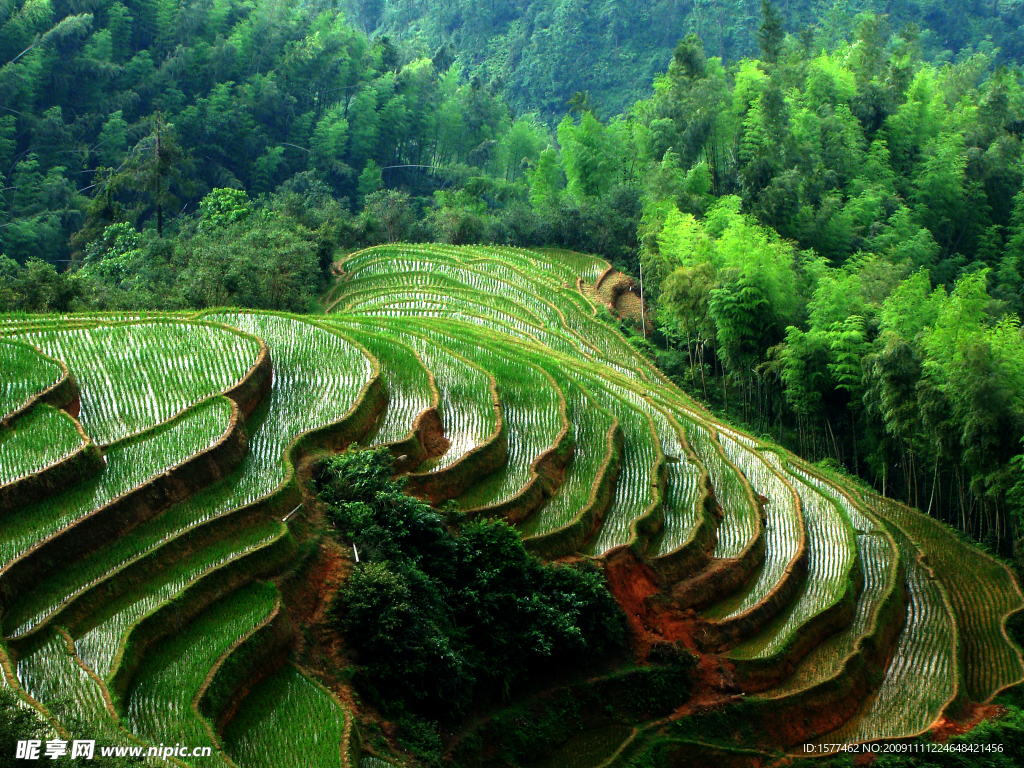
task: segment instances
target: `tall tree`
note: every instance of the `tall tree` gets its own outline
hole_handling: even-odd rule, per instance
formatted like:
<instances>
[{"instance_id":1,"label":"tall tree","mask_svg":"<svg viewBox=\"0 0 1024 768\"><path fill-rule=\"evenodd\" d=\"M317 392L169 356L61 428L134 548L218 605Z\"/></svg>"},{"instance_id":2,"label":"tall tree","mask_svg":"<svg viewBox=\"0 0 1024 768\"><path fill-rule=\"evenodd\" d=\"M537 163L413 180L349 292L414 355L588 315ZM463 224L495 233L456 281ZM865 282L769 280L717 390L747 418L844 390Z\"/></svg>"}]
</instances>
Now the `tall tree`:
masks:
<instances>
[{"instance_id":1,"label":"tall tree","mask_svg":"<svg viewBox=\"0 0 1024 768\"><path fill-rule=\"evenodd\" d=\"M761 0L761 20L757 35L758 44L762 59L769 64L777 63L781 54L785 35L782 18L773 4L770 0Z\"/></svg>"}]
</instances>

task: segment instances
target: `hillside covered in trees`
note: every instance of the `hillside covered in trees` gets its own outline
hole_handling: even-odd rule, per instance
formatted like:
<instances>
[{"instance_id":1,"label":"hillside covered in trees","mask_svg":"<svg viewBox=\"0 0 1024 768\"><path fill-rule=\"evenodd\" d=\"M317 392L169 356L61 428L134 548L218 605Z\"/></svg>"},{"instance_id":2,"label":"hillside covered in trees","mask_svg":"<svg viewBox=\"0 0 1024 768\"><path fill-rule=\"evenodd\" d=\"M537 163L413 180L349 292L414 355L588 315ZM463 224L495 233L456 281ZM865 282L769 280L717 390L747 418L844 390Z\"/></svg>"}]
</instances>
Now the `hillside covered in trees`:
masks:
<instances>
[{"instance_id":1,"label":"hillside covered in trees","mask_svg":"<svg viewBox=\"0 0 1024 768\"><path fill-rule=\"evenodd\" d=\"M635 3L624 0L496 0L480 3L469 0L345 0L342 7L362 30L400 40L427 54L448 45L471 74L498 84L518 111L539 110L547 116L562 115L565 103L577 92L589 92L603 118L626 110L633 101L644 96L652 78L662 71L678 40L692 33L701 38L709 55L732 61L759 54L757 31L761 15L760 0L726 0L716 3L669 0ZM927 60L946 61L977 50L995 54L1001 64L1018 61L1024 52L1020 4L1011 2L963 2L959 0L902 0L898 2L804 2L785 0L776 4L785 27L812 50L831 49L847 38L861 11L886 16L896 31L913 25L921 31L920 49Z\"/></svg>"}]
</instances>

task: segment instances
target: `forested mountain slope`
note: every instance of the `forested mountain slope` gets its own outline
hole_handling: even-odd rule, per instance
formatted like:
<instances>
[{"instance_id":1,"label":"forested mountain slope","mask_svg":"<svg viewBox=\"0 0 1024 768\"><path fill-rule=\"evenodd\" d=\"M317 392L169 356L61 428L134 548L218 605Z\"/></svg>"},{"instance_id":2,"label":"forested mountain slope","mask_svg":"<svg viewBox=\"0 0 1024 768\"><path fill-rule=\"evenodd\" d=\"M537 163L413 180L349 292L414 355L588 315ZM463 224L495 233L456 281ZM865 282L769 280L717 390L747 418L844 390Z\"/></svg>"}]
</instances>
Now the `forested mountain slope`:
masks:
<instances>
[{"instance_id":1,"label":"forested mountain slope","mask_svg":"<svg viewBox=\"0 0 1024 768\"><path fill-rule=\"evenodd\" d=\"M457 68L435 67L429 58L410 60L384 41L372 41L352 27L332 4L258 3L101 2L80 13L60 2L11 0L0 6L0 169L3 179L0 251L20 262L37 255L54 262L86 249L113 222L149 222L160 231L214 188L241 188L254 195L278 189L282 185L356 203L382 186L381 166L456 166L470 161L511 182L522 174L521 159L537 152L542 140L528 130L509 138L508 111L491 93L466 83ZM499 143L478 159L471 154L489 141ZM401 170L385 177L390 185L402 182Z\"/></svg>"},{"instance_id":2,"label":"forested mountain slope","mask_svg":"<svg viewBox=\"0 0 1024 768\"><path fill-rule=\"evenodd\" d=\"M412 43L427 53L447 44L472 75L501 84L510 102L521 111L539 110L549 116L559 116L574 93L588 91L603 118L618 114L643 95L648 81L662 69L678 40L692 33L702 38L709 55L734 60L757 54L761 0L727 0L715 3L662 0L638 3L625 0L494 0L482 3L471 0L344 0L343 7L364 30ZM963 51L1001 49L1001 62L1016 62L1024 51L1021 5L1013 2L964 2L960 0L907 0L859 3L782 0L776 4L786 30L800 38L811 52L830 47L847 37L859 12L886 14L895 32L911 26L921 29L921 47L927 58L943 58Z\"/></svg>"}]
</instances>

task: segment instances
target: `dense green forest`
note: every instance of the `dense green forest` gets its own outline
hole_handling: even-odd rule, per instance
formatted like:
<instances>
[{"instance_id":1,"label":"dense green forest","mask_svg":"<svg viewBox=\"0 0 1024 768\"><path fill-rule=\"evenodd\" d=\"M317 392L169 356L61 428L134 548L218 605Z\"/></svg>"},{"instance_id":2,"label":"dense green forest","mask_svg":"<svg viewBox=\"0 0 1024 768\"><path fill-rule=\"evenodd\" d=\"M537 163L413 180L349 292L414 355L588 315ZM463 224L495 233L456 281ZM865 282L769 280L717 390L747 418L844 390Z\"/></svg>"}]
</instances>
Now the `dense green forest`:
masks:
<instances>
[{"instance_id":1,"label":"dense green forest","mask_svg":"<svg viewBox=\"0 0 1024 768\"><path fill-rule=\"evenodd\" d=\"M87 6L32 0L0 8L0 308L17 311L234 305L313 310L336 250L399 240L556 245L604 255L643 280L654 326L635 341L681 384L729 414L818 460L828 459L1008 553L1024 506L1020 440L1024 434L1024 352L1017 318L1024 308L1024 168L1021 164L1024 99L1012 4L898 3L887 15L803 4L718 7L719 22L701 21L706 5L531 4L518 15L504 5L363 3L344 12L331 4L99 2ZM612 118L607 110L635 93L643 96ZM605 90L565 76L569 70L599 79Z\"/></svg>"},{"instance_id":2,"label":"dense green forest","mask_svg":"<svg viewBox=\"0 0 1024 768\"><path fill-rule=\"evenodd\" d=\"M658 297L666 345L679 354L672 366L695 388L708 389L706 370L715 368L736 387L732 408L763 429L789 427L791 442L807 455L826 456L871 477L878 488L951 521L997 548L1008 538L1007 502L1018 504L1024 351L1019 326L1024 199L1020 192L1019 75L978 53L941 67L919 63L913 35L886 37L875 17L860 17L854 43L816 56L782 31L767 6L759 62L743 61L729 73L692 38L680 46L654 97L633 107L637 146L645 146L656 165L648 174L641 232L650 291Z\"/></svg>"},{"instance_id":3,"label":"dense green forest","mask_svg":"<svg viewBox=\"0 0 1024 768\"><path fill-rule=\"evenodd\" d=\"M702 38L707 54L729 60L758 55L759 0L725 0L720 2L663 0L635 4L624 0L492 0L483 4L469 0L348 0L342 5L352 20L368 33L389 35L426 54L449 45L470 74L500 85L517 111L539 110L547 116L562 116L565 103L576 92L589 92L603 117L626 111L632 102L645 96L652 78L662 72L678 41L690 33ZM887 15L894 30L916 25L921 30L920 49L927 60L947 60L967 50L995 51L999 62L1019 61L1023 52L1021 4L1008 2L966 2L962 0L903 0L899 2L811 2L789 0L778 4L784 26L814 50L831 49L847 38L859 12Z\"/></svg>"}]
</instances>

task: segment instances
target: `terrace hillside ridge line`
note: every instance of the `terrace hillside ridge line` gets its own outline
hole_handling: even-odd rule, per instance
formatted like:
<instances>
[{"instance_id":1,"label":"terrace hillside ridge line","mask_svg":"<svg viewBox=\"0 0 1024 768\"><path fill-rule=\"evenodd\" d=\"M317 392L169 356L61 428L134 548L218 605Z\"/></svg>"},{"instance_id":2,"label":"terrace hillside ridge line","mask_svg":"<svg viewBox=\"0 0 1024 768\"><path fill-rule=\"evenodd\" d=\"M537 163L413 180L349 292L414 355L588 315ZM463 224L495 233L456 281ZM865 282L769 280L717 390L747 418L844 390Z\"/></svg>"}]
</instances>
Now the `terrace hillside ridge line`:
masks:
<instances>
[{"instance_id":1,"label":"terrace hillside ridge line","mask_svg":"<svg viewBox=\"0 0 1024 768\"><path fill-rule=\"evenodd\" d=\"M252 768L287 765L301 749L317 768L420 765L402 745L408 719L386 720L359 673L367 662L338 631L334 594L358 575L386 567L373 547L352 550L317 491L324 459L355 450L386 451L403 489L459 536L485 520L502 520L530 556L596 576L622 611L625 640L620 650L579 669L552 669L543 681L471 702L466 716L437 731L436 749L454 768L558 765L562 754L587 755L585 768L714 761L724 766L765 766L800 757L800 745L915 739L986 709L1000 692L1024 682L1024 659L1007 622L1024 607L1024 596L1008 567L928 517L827 468L809 464L769 441L742 434L696 402L646 359L625 330L650 319L630 279L599 258L560 250L397 243L356 251L339 261L320 316L229 308L155 314L0 317L0 353L17 373L0 427L0 445L18 435L11 482L0 486L0 656L4 685L62 736L81 718L97 723L104 738L208 746L223 764ZM42 450L52 435L64 435L61 451ZM202 768L204 761L182 757L177 766Z\"/></svg>"}]
</instances>

